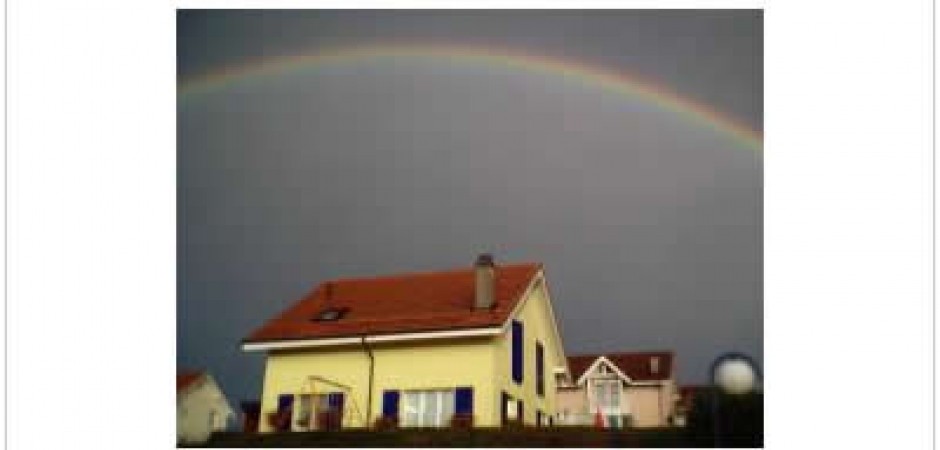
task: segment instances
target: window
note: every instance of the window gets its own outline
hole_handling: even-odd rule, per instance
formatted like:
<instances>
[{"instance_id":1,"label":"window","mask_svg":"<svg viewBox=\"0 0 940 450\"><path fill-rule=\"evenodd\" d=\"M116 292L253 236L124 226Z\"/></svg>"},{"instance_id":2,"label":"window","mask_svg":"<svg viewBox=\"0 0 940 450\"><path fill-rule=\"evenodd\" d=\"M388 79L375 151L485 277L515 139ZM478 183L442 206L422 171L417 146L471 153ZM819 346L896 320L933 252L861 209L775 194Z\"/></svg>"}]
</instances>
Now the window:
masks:
<instances>
[{"instance_id":1,"label":"window","mask_svg":"<svg viewBox=\"0 0 940 450\"><path fill-rule=\"evenodd\" d=\"M513 319L511 327L512 334L511 339L511 359L512 377L513 381L520 385L523 381L523 342L524 335L523 324L519 321Z\"/></svg>"},{"instance_id":2,"label":"window","mask_svg":"<svg viewBox=\"0 0 940 450\"><path fill-rule=\"evenodd\" d=\"M323 430L340 429L344 415L345 395L341 392L331 392L333 393L313 394L306 394L300 395L299 417L296 423L299 427L314 430Z\"/></svg>"},{"instance_id":3,"label":"window","mask_svg":"<svg viewBox=\"0 0 940 450\"><path fill-rule=\"evenodd\" d=\"M297 425L301 428L309 428L311 425L313 405L313 396L310 394L301 394L299 397L299 409L297 421Z\"/></svg>"},{"instance_id":4,"label":"window","mask_svg":"<svg viewBox=\"0 0 940 450\"><path fill-rule=\"evenodd\" d=\"M597 407L606 414L619 414L620 410L620 404L621 388L619 380L597 380L594 387L596 403Z\"/></svg>"},{"instance_id":5,"label":"window","mask_svg":"<svg viewBox=\"0 0 940 450\"><path fill-rule=\"evenodd\" d=\"M544 373L544 348L540 342L536 342L536 392L540 397L544 397L545 386Z\"/></svg>"},{"instance_id":6,"label":"window","mask_svg":"<svg viewBox=\"0 0 940 450\"><path fill-rule=\"evenodd\" d=\"M342 392L331 392L333 393L301 395L300 398L301 403L299 408L300 416L297 421L297 426L301 428L320 430L337 430L341 428L345 412L345 394Z\"/></svg>"},{"instance_id":7,"label":"window","mask_svg":"<svg viewBox=\"0 0 940 450\"><path fill-rule=\"evenodd\" d=\"M331 307L322 310L319 312L317 314L312 320L317 321L334 321L338 320L344 316L348 312L348 308L341 308Z\"/></svg>"},{"instance_id":8,"label":"window","mask_svg":"<svg viewBox=\"0 0 940 450\"><path fill-rule=\"evenodd\" d=\"M523 407L523 401L520 399L513 399L510 395L505 392L502 392L502 423L504 426L510 423L523 421L524 414Z\"/></svg>"},{"instance_id":9,"label":"window","mask_svg":"<svg viewBox=\"0 0 940 450\"><path fill-rule=\"evenodd\" d=\"M401 425L407 427L437 427L448 426L455 411L455 390L430 390L428 391L407 391L402 394L403 414L401 418Z\"/></svg>"},{"instance_id":10,"label":"window","mask_svg":"<svg viewBox=\"0 0 940 450\"><path fill-rule=\"evenodd\" d=\"M293 401L293 394L280 394L278 397L278 406L277 408L278 412L292 411Z\"/></svg>"},{"instance_id":11,"label":"window","mask_svg":"<svg viewBox=\"0 0 940 450\"><path fill-rule=\"evenodd\" d=\"M509 422L511 415L510 413L511 405L515 405L511 401L509 394L504 391L501 394L501 422L504 426Z\"/></svg>"}]
</instances>

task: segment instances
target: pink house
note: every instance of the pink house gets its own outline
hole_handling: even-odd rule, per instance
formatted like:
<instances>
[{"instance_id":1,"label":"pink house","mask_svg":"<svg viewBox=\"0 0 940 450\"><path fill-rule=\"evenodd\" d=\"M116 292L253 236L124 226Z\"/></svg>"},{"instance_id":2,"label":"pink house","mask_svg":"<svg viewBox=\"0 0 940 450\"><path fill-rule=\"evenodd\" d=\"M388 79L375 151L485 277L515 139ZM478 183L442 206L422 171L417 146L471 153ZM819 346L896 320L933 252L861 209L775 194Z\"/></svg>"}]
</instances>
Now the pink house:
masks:
<instances>
[{"instance_id":1,"label":"pink house","mask_svg":"<svg viewBox=\"0 0 940 450\"><path fill-rule=\"evenodd\" d=\"M557 388L557 423L563 425L601 425L612 428L631 427L653 427L670 426L673 422L678 396L674 374L674 356L672 352L655 352L627 353L611 353L568 357L571 379L562 379Z\"/></svg>"}]
</instances>

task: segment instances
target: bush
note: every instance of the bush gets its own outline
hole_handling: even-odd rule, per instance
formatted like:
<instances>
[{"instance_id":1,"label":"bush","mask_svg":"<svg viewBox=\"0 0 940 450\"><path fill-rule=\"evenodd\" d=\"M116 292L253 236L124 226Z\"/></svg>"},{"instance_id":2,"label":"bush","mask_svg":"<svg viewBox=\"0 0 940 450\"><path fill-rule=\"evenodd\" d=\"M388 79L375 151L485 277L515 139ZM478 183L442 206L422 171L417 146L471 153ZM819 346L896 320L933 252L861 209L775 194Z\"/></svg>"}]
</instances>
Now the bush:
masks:
<instances>
[{"instance_id":1,"label":"bush","mask_svg":"<svg viewBox=\"0 0 940 450\"><path fill-rule=\"evenodd\" d=\"M720 393L708 389L695 397L689 416L687 430L688 438L693 445L701 447L759 447L763 447L763 405L761 392L737 396Z\"/></svg>"}]
</instances>

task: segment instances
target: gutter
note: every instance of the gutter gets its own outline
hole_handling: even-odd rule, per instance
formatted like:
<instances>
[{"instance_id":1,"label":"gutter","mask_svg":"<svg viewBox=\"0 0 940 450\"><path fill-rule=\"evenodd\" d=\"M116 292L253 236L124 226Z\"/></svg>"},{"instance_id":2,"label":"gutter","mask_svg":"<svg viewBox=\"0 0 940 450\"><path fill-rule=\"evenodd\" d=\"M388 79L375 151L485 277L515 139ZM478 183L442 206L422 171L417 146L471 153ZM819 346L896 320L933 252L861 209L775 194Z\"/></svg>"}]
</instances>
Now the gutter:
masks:
<instances>
[{"instance_id":1,"label":"gutter","mask_svg":"<svg viewBox=\"0 0 940 450\"><path fill-rule=\"evenodd\" d=\"M263 351L302 348L361 344L363 339L370 343L407 341L446 338L457 338L498 335L503 332L502 324L501 326L475 327L469 327L465 329L454 329L405 333L395 333L351 336L328 338L308 338L256 341L243 341L241 345L242 351Z\"/></svg>"},{"instance_id":2,"label":"gutter","mask_svg":"<svg viewBox=\"0 0 940 450\"><path fill-rule=\"evenodd\" d=\"M371 348L367 342L366 335L361 335L361 344L369 359L368 386L368 391L366 409L366 419L365 428L371 428L371 424L370 422L372 414L371 415L373 393L374 375L374 355Z\"/></svg>"}]
</instances>

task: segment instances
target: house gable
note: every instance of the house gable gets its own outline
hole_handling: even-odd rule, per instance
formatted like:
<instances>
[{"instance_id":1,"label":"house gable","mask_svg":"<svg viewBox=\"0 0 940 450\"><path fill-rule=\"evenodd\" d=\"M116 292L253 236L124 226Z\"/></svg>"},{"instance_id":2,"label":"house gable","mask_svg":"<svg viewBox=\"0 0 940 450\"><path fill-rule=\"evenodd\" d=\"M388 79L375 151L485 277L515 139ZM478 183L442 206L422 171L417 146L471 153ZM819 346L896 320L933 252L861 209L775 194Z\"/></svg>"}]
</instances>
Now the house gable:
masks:
<instances>
[{"instance_id":1,"label":"house gable","mask_svg":"<svg viewBox=\"0 0 940 450\"><path fill-rule=\"evenodd\" d=\"M632 384L633 380L619 369L615 364L604 356L600 356L583 373L576 381L575 385L582 386L589 378L593 378L600 373L599 372L602 367L606 368L624 382L628 384Z\"/></svg>"},{"instance_id":2,"label":"house gable","mask_svg":"<svg viewBox=\"0 0 940 450\"><path fill-rule=\"evenodd\" d=\"M503 333L507 333L513 321L519 318L522 311L531 303L537 304L538 316L541 321L549 327L552 341L548 343L543 343L547 348L551 348L558 363L549 368L547 373L552 374L559 373L558 370L563 370L565 374L569 374L567 359L565 355L561 336L551 303L549 291L543 270L539 270L537 274L532 278L521 299L507 319L502 328Z\"/></svg>"},{"instance_id":3,"label":"house gable","mask_svg":"<svg viewBox=\"0 0 940 450\"><path fill-rule=\"evenodd\" d=\"M496 378L496 391L492 393L495 402L501 406L503 420L522 420L528 425L547 424L547 420L557 412L556 404L557 374L562 373L567 374L567 361L552 307L544 273L541 269L529 283L522 298L504 323L502 336L494 340Z\"/></svg>"}]
</instances>

